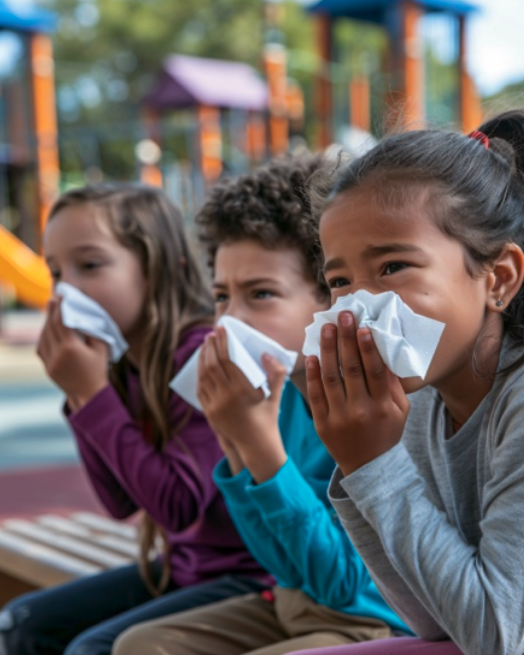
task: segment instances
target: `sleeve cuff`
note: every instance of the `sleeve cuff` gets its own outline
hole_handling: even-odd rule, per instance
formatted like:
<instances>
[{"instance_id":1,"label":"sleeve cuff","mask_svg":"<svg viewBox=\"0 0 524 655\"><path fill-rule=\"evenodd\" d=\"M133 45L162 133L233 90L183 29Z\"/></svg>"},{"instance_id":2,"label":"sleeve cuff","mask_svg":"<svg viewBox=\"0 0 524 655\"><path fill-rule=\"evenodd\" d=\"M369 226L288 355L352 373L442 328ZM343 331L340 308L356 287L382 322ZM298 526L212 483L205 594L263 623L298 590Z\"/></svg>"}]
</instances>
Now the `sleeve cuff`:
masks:
<instances>
[{"instance_id":1,"label":"sleeve cuff","mask_svg":"<svg viewBox=\"0 0 524 655\"><path fill-rule=\"evenodd\" d=\"M415 466L404 444L401 442L388 451L348 476L344 478L338 466L333 476L329 490L330 498L335 502L343 500L345 495L357 504L379 501L405 489L407 480L415 473Z\"/></svg>"},{"instance_id":2,"label":"sleeve cuff","mask_svg":"<svg viewBox=\"0 0 524 655\"><path fill-rule=\"evenodd\" d=\"M247 489L248 495L258 506L265 516L294 512L303 510L309 513L312 507L319 501L310 487L305 481L292 460L288 458L286 462L274 477L259 485L250 484Z\"/></svg>"},{"instance_id":3,"label":"sleeve cuff","mask_svg":"<svg viewBox=\"0 0 524 655\"><path fill-rule=\"evenodd\" d=\"M227 458L223 458L216 466L213 475L214 481L228 504L245 504L247 496L246 489L253 481L247 467L234 476L231 473Z\"/></svg>"},{"instance_id":4,"label":"sleeve cuff","mask_svg":"<svg viewBox=\"0 0 524 655\"><path fill-rule=\"evenodd\" d=\"M77 433L88 435L92 441L96 442L98 438L103 439L105 434L107 434L107 426L114 422L115 418L120 422L123 420L127 422L132 420L127 409L122 402L114 388L109 384L97 394L85 405L79 410L75 412L71 412L68 407L65 411L67 418L73 430Z\"/></svg>"}]
</instances>

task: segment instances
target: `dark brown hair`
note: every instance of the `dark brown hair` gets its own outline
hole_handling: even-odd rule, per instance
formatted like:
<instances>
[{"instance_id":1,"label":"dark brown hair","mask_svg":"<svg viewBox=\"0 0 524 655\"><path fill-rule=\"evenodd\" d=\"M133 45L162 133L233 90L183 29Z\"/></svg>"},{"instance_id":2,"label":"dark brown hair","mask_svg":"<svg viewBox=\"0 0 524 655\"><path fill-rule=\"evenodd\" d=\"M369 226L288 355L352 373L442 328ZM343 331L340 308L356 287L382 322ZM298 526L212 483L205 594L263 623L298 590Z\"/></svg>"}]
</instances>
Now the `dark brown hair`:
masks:
<instances>
[{"instance_id":1,"label":"dark brown hair","mask_svg":"<svg viewBox=\"0 0 524 655\"><path fill-rule=\"evenodd\" d=\"M320 272L320 248L318 243L316 226L311 214L308 187L311 175L321 167L322 155L301 154L297 156L287 156L273 159L267 164L249 173L231 179L227 179L216 185L211 191L206 202L196 217L200 240L207 250L209 266L213 269L217 250L221 244L246 239L254 240L267 249L286 247L296 248L302 255L305 275L317 284L320 297L329 297L329 291Z\"/></svg>"},{"instance_id":2,"label":"dark brown hair","mask_svg":"<svg viewBox=\"0 0 524 655\"><path fill-rule=\"evenodd\" d=\"M115 185L93 185L68 191L60 197L50 211L49 221L63 208L82 205L89 205L107 222L118 241L138 256L147 284L146 313L147 329L140 362L140 383L145 402L143 419L150 421L153 427L152 442L157 451L162 451L170 439L175 438L182 426L171 426L169 415L169 382L173 375L173 356L183 332L193 325L212 322L213 302L200 266L188 243L181 214L162 191L156 188L129 184ZM145 512L141 528L141 546L140 567L145 583L153 593L157 593L168 585L170 575L167 539L158 525ZM162 536L164 548L164 570L159 585L153 584L148 564L151 556L155 551L156 535ZM111 369L111 380L126 405L130 403L123 383L129 366L125 357Z\"/></svg>"},{"instance_id":3,"label":"dark brown hair","mask_svg":"<svg viewBox=\"0 0 524 655\"><path fill-rule=\"evenodd\" d=\"M355 189L364 188L371 190L378 202L401 205L423 189L427 194L429 211L440 229L446 234L458 240L465 249L465 263L469 273L473 276L493 263L509 243L515 243L524 250L524 111L508 111L486 121L477 129L489 138L489 150L478 140L456 132L441 130L421 130L399 134L386 138L377 146L364 155L345 166L326 169L312 192L313 213L318 223L322 213L337 196ZM505 330L514 345L524 342L524 284L502 314Z\"/></svg>"}]
</instances>

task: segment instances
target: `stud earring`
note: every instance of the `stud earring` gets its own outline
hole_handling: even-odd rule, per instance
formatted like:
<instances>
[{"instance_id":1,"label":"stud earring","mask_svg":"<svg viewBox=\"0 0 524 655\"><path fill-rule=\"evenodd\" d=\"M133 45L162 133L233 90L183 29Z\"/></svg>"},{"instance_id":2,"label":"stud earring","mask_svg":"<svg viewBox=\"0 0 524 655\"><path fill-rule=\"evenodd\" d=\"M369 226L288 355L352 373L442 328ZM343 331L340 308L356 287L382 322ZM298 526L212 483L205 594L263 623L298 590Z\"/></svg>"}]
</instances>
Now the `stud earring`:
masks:
<instances>
[{"instance_id":1,"label":"stud earring","mask_svg":"<svg viewBox=\"0 0 524 655\"><path fill-rule=\"evenodd\" d=\"M499 307L503 306L504 302L500 297L499 299L496 303L496 306Z\"/></svg>"}]
</instances>

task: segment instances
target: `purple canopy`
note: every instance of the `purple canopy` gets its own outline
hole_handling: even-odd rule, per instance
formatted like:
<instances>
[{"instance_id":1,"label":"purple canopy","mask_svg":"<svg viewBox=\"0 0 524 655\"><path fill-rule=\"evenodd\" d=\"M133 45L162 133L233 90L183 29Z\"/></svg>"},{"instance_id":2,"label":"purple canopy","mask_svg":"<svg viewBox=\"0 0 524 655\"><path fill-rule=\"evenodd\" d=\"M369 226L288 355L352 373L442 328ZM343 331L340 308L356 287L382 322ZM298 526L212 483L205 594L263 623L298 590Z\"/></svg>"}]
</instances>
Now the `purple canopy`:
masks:
<instances>
[{"instance_id":1,"label":"purple canopy","mask_svg":"<svg viewBox=\"0 0 524 655\"><path fill-rule=\"evenodd\" d=\"M204 105L223 108L233 108L262 111L268 108L268 91L266 85L254 68L246 64L228 61L200 58L182 55L172 55L165 60L156 86L145 98L146 103L159 109L173 109L193 107L199 105Z\"/></svg>"}]
</instances>

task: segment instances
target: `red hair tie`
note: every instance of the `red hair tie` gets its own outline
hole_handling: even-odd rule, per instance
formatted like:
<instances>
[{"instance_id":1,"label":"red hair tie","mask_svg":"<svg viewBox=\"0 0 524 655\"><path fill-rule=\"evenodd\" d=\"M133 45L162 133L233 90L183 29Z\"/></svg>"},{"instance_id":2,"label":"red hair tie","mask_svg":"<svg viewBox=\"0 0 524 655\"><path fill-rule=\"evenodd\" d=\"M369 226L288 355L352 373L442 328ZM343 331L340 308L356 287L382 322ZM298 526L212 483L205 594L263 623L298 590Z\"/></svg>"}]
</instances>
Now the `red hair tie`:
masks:
<instances>
[{"instance_id":1,"label":"red hair tie","mask_svg":"<svg viewBox=\"0 0 524 655\"><path fill-rule=\"evenodd\" d=\"M487 135L482 132L478 131L473 131L467 135L469 136L468 137L476 140L480 142L485 148L489 150L489 139Z\"/></svg>"}]
</instances>

